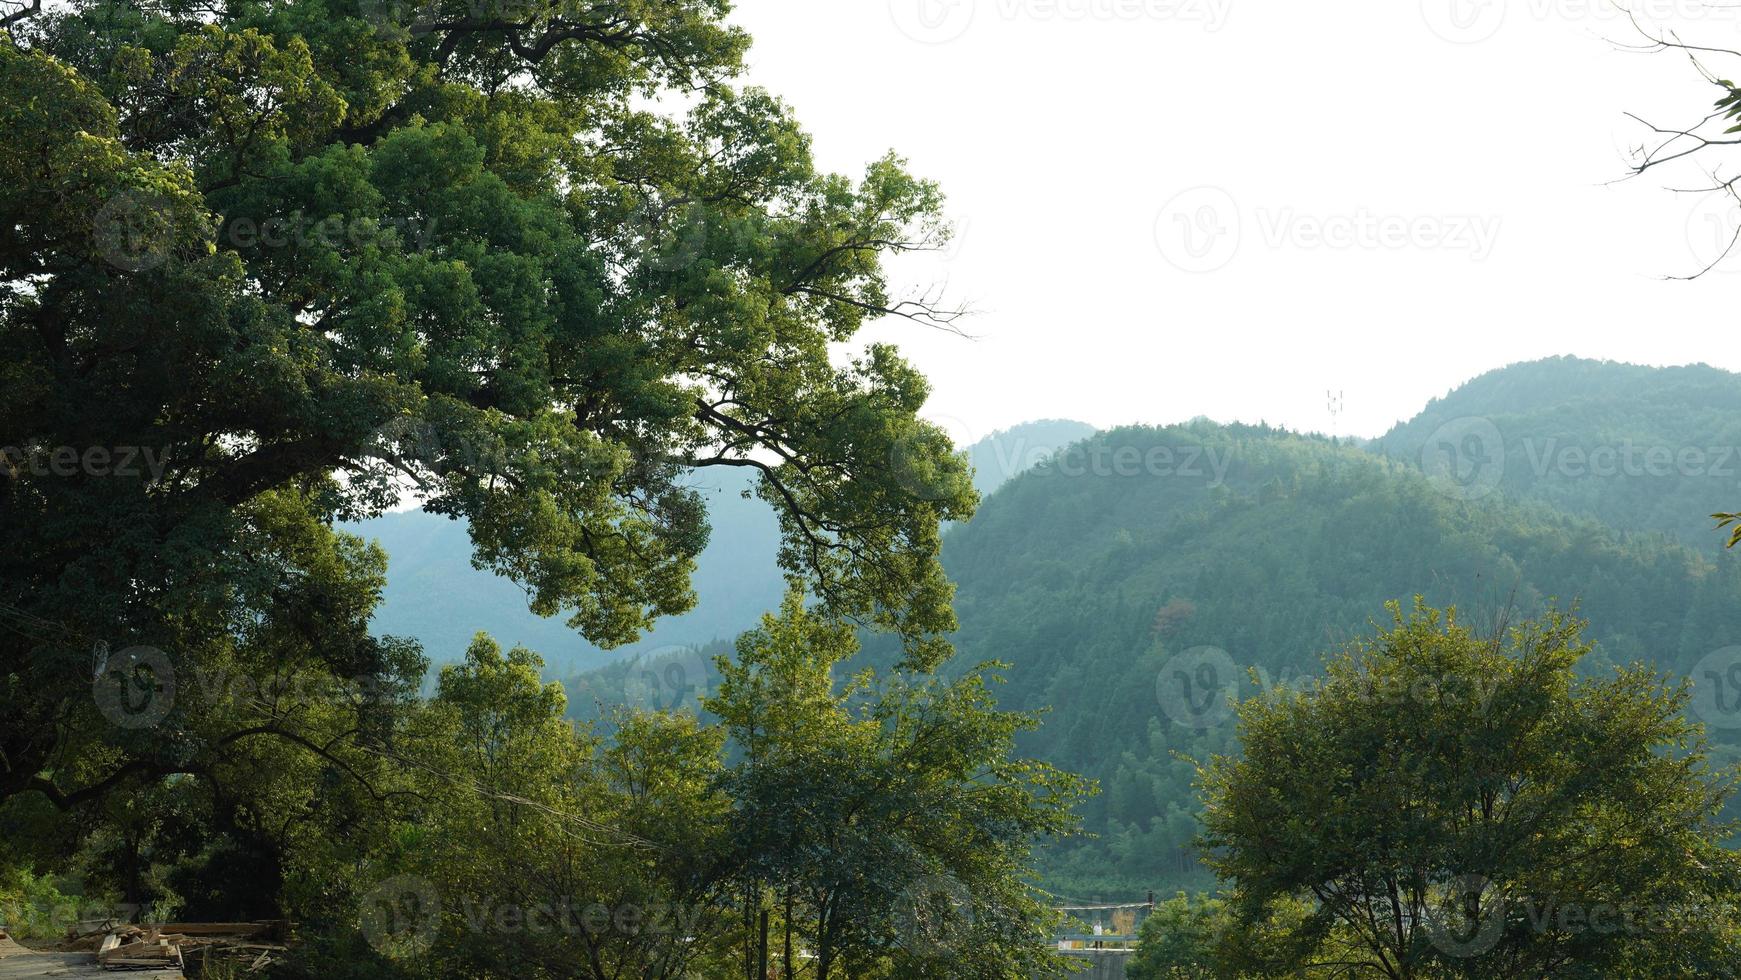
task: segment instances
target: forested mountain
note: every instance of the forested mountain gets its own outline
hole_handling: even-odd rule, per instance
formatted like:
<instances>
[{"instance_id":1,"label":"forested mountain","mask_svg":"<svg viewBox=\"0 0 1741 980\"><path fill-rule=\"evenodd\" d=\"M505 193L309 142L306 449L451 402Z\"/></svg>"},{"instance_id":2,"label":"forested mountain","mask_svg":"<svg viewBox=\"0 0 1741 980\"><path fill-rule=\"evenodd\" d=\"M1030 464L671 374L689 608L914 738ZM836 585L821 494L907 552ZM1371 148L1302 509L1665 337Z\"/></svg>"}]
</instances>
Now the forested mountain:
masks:
<instances>
[{"instance_id":1,"label":"forested mountain","mask_svg":"<svg viewBox=\"0 0 1741 980\"><path fill-rule=\"evenodd\" d=\"M945 565L958 584L959 665L997 659L1011 665L1000 697L1011 709L1050 709L1045 724L1023 747L1040 758L1102 780L1104 793L1086 806L1087 825L1099 838L1065 844L1050 855L1049 885L1080 897L1207 882L1182 849L1196 832L1190 765L1173 756L1233 752L1234 728L1215 695L1244 668L1256 668L1260 679L1241 681L1241 695L1317 675L1323 654L1389 617L1384 603L1422 593L1431 604L1458 606L1466 622L1491 624L1557 605L1587 614L1598 648L1587 670L1642 659L1679 674L1741 635L1741 563L1728 554L1701 554L1654 534L1622 532L1536 503L1462 499L1456 485L1358 448L1272 429L1199 423L1174 428L1127 428L1104 433L1007 485L946 540Z\"/></svg>"},{"instance_id":2,"label":"forested mountain","mask_svg":"<svg viewBox=\"0 0 1741 980\"><path fill-rule=\"evenodd\" d=\"M703 492L712 529L708 547L699 558L692 582L698 603L690 613L662 620L642 641L619 651L605 651L587 642L559 618L541 618L528 611L524 591L505 578L471 567L471 544L463 523L422 511L396 512L344 528L380 542L390 558L384 597L370 626L374 633L416 638L435 663L457 659L477 631L486 631L505 646L524 645L539 652L556 676L594 669L621 657L730 640L780 603L784 585L777 563L778 527L770 505L745 493L754 485L751 470L737 469L694 476L689 484ZM987 496L1005 481L1065 445L1092 434L1092 426L1069 420L1041 420L994 433L966 447L977 490Z\"/></svg>"},{"instance_id":3,"label":"forested mountain","mask_svg":"<svg viewBox=\"0 0 1741 980\"><path fill-rule=\"evenodd\" d=\"M1704 552L1721 549L1727 537L1713 531L1709 514L1731 511L1741 499L1741 376L1705 365L1659 368L1566 357L1510 365L1481 375L1440 398L1378 440L1373 448L1398 459L1457 477L1470 497L1498 493L1512 498L1538 500L1624 530L1665 532Z\"/></svg>"}]
</instances>

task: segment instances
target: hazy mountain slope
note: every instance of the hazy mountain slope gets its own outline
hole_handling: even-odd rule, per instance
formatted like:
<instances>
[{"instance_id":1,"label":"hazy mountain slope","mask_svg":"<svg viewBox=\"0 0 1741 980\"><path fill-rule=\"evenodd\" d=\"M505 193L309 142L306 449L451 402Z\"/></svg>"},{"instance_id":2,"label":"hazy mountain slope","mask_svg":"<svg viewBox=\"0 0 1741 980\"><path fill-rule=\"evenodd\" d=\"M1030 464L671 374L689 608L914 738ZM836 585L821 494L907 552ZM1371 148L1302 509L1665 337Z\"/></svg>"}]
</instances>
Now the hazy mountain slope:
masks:
<instances>
[{"instance_id":1,"label":"hazy mountain slope","mask_svg":"<svg viewBox=\"0 0 1741 980\"><path fill-rule=\"evenodd\" d=\"M1000 660L1013 665L1000 697L1008 707L1049 710L1044 728L1026 742L1037 756L1103 779L1106 791L1088 809L1089 825L1102 839L1066 846L1051 857L1052 885L1078 891L1190 882L1177 851L1194 833L1190 768L1171 754L1230 751L1233 726L1213 707L1185 710L1175 683L1210 675L1218 685L1254 666L1275 682L1315 674L1322 655L1386 616L1384 602L1422 593L1434 604L1458 604L1468 621L1493 622L1513 599L1518 613L1535 613L1557 595L1563 605L1579 600L1600 646L1589 667L1643 658L1680 673L1741 635L1741 559L1697 554L1656 535L1628 535L1533 504L1511 504L1499 497L1469 502L1408 466L1354 448L1266 429L1199 424L1168 429L1124 428L1097 436L1053 463L1013 480L946 541L945 563L958 584L960 662Z\"/></svg>"},{"instance_id":2,"label":"hazy mountain slope","mask_svg":"<svg viewBox=\"0 0 1741 980\"><path fill-rule=\"evenodd\" d=\"M1720 550L1726 538L1712 530L1711 513L1741 509L1741 376L1704 365L1661 368L1570 358L1556 358L1507 366L1472 379L1392 430L1374 444L1375 450L1460 480L1465 496L1503 495L1515 499L1533 499L1628 530L1665 532L1704 552Z\"/></svg>"},{"instance_id":3,"label":"hazy mountain slope","mask_svg":"<svg viewBox=\"0 0 1741 980\"><path fill-rule=\"evenodd\" d=\"M463 523L419 511L390 514L346 529L381 542L390 558L387 588L373 624L377 633L416 637L434 662L459 658L475 631L486 630L506 645L523 644L541 653L556 676L594 668L625 656L732 638L754 624L761 612L778 606L784 585L777 566L778 527L770 507L758 499L744 499L743 491L754 484L745 470L698 474L695 484L707 497L713 533L692 580L699 601L692 612L660 622L644 640L623 650L605 652L584 641L559 618L543 619L528 612L522 590L511 582L470 566L471 546ZM995 433L967 448L977 485L986 496L1012 476L1061 447L1093 433L1086 423L1047 419Z\"/></svg>"}]
</instances>

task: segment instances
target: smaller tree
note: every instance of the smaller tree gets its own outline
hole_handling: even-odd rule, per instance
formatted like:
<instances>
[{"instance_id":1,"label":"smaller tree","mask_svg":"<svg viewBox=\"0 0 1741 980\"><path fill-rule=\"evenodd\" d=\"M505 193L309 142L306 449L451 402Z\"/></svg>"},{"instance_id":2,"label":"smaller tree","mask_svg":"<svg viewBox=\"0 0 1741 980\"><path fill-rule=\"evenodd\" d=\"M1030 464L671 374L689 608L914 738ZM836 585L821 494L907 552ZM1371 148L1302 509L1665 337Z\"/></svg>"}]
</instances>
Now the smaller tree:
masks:
<instances>
[{"instance_id":1,"label":"smaller tree","mask_svg":"<svg viewBox=\"0 0 1741 980\"><path fill-rule=\"evenodd\" d=\"M1276 936L1302 975L1370 973L1387 977L1732 976L1741 948L1732 911L1741 874L1736 855L1720 847L1732 830L1715 819L1735 779L1708 766L1702 731L1683 717L1687 690L1667 687L1653 671L1637 666L1603 677L1578 677L1574 669L1589 649L1581 640L1582 623L1553 612L1487 641L1418 599L1410 616L1393 603L1394 627L1334 658L1317 688L1247 701L1240 709L1243 758L1216 757L1198 771L1206 802L1202 842L1217 873L1233 887L1229 905L1237 930L1274 929L1278 906L1304 900L1312 911Z\"/></svg>"},{"instance_id":2,"label":"smaller tree","mask_svg":"<svg viewBox=\"0 0 1741 980\"><path fill-rule=\"evenodd\" d=\"M1140 943L1127 968L1130 980L1227 980L1231 978L1295 977L1310 973L1316 965L1333 966L1340 960L1299 950L1292 933L1312 912L1311 906L1301 901L1279 901L1263 921L1256 923L1240 922L1229 900L1200 893L1192 899L1182 892L1156 906L1140 929Z\"/></svg>"},{"instance_id":3,"label":"smaller tree","mask_svg":"<svg viewBox=\"0 0 1741 980\"><path fill-rule=\"evenodd\" d=\"M608 980L627 976L665 980L691 975L695 963L717 953L724 942L720 883L730 804L717 790L722 740L717 730L703 727L693 713L623 713L614 739L606 741L564 719L566 700L559 684L540 681L541 659L523 647L504 652L489 636L478 634L462 663L443 667L437 693L421 714L417 753L398 756L428 804L418 820L404 825L396 847L383 850L370 877L382 881L364 902L364 930L372 942L420 974L502 978L558 976Z\"/></svg>"},{"instance_id":4,"label":"smaller tree","mask_svg":"<svg viewBox=\"0 0 1741 980\"><path fill-rule=\"evenodd\" d=\"M987 666L951 682L932 675L879 677L867 670L838 685L833 672L857 651L853 630L807 611L801 594L793 591L775 616L739 640L736 660L719 659L722 681L706 707L721 719L739 759L724 781L737 808L735 825L746 912L769 906L776 917L772 958L792 976L810 953L814 978L1018 978L1054 966L1042 944L1050 912L1027 880L1033 844L1074 829L1073 807L1087 789L1082 779L1012 755L1015 735L1038 724L1032 715L997 710L987 690Z\"/></svg>"},{"instance_id":5,"label":"smaller tree","mask_svg":"<svg viewBox=\"0 0 1741 980\"><path fill-rule=\"evenodd\" d=\"M1193 899L1182 892L1156 906L1141 926L1139 947L1127 968L1127 976L1132 980L1216 980L1216 949L1229 927L1230 915L1223 900L1200 894Z\"/></svg>"}]
</instances>

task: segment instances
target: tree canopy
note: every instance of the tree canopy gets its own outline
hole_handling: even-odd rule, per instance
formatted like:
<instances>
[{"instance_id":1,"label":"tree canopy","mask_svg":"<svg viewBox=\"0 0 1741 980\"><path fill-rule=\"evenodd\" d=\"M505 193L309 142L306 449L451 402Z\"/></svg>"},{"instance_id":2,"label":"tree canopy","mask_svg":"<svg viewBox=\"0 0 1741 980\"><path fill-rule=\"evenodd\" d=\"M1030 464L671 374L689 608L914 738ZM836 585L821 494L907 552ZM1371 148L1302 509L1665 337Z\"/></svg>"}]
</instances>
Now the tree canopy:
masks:
<instances>
[{"instance_id":1,"label":"tree canopy","mask_svg":"<svg viewBox=\"0 0 1741 980\"><path fill-rule=\"evenodd\" d=\"M1215 757L1200 770L1206 803L1203 841L1211 866L1229 885L1233 928L1264 928L1280 912L1305 902L1311 911L1272 943L1294 967L1328 976L1362 971L1389 977L1728 976L1741 955L1741 925L1734 905L1741 860L1721 845L1733 829L1716 818L1736 776L1710 767L1700 728L1682 716L1689 692L1644 668L1620 669L1605 677L1579 678L1573 668L1586 651L1579 621L1554 614L1516 624L1490 640L1478 637L1452 613L1417 604L1409 613L1394 605L1395 625L1334 659L1321 686L1245 702L1239 710L1242 757Z\"/></svg>"},{"instance_id":2,"label":"tree canopy","mask_svg":"<svg viewBox=\"0 0 1741 980\"><path fill-rule=\"evenodd\" d=\"M0 563L1 798L33 789L68 807L142 774L210 771L244 726L319 744L331 764L363 771L342 721L318 741L285 716L260 725L215 717L186 692L191 673L224 664L403 680L420 672L412 651L368 635L368 611L380 587L382 555L332 530L332 522L378 514L405 498L468 522L476 563L521 583L535 612L561 616L593 643L621 645L694 601L687 577L708 537L707 513L685 478L700 467L747 468L781 516L781 562L830 616L895 632L918 667L946 656L951 591L937 562L939 522L968 516L975 500L967 469L940 431L917 418L928 386L889 346L872 346L843 361L835 353L869 317L892 314L947 329L955 312L892 294L881 259L944 240L940 192L888 155L855 179L816 171L805 135L775 96L734 84L748 39L726 23L723 0L484 1L82 2L8 14L0 44L0 205L10 232L0 246L1 511L13 535ZM180 691L158 726L109 725L91 699L91 673L124 674L133 701ZM143 647L163 651L168 667L103 654Z\"/></svg>"}]
</instances>

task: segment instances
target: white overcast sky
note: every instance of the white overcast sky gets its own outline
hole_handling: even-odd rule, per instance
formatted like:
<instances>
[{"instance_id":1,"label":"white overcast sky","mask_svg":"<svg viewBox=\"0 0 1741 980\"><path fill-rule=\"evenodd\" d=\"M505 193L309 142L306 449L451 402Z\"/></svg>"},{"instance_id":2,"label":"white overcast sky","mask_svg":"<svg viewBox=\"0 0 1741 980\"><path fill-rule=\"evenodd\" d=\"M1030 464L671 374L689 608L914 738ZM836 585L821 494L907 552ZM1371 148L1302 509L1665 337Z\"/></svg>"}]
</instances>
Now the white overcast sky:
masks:
<instances>
[{"instance_id":1,"label":"white overcast sky","mask_svg":"<svg viewBox=\"0 0 1741 980\"><path fill-rule=\"evenodd\" d=\"M1681 57L1622 53L1613 42L1636 39L1626 21L1599 0L1368 0L1358 3L1303 3L1298 0L741 0L732 18L754 36L750 80L786 98L812 135L821 166L851 173L892 147L944 188L962 235L950 254L897 264L898 282L912 289L940 281L975 310L969 342L902 323L879 325L866 338L894 339L935 384L929 415L967 441L1030 418L1072 417L1097 425L1175 422L1199 415L1371 437L1473 375L1513 361L1565 353L1653 364L1706 362L1741 370L1729 327L1741 293L1741 256L1696 283L1663 281L1708 263L1735 217L1719 202L1664 189L1696 180L1696 169L1608 185L1626 173L1626 148L1646 136L1623 112L1681 124L1697 118L1717 94ZM1741 47L1741 10L1657 0L1642 9L1648 21L1681 29L1688 41ZM1326 392L1344 393L1340 416L1329 413Z\"/></svg>"}]
</instances>

